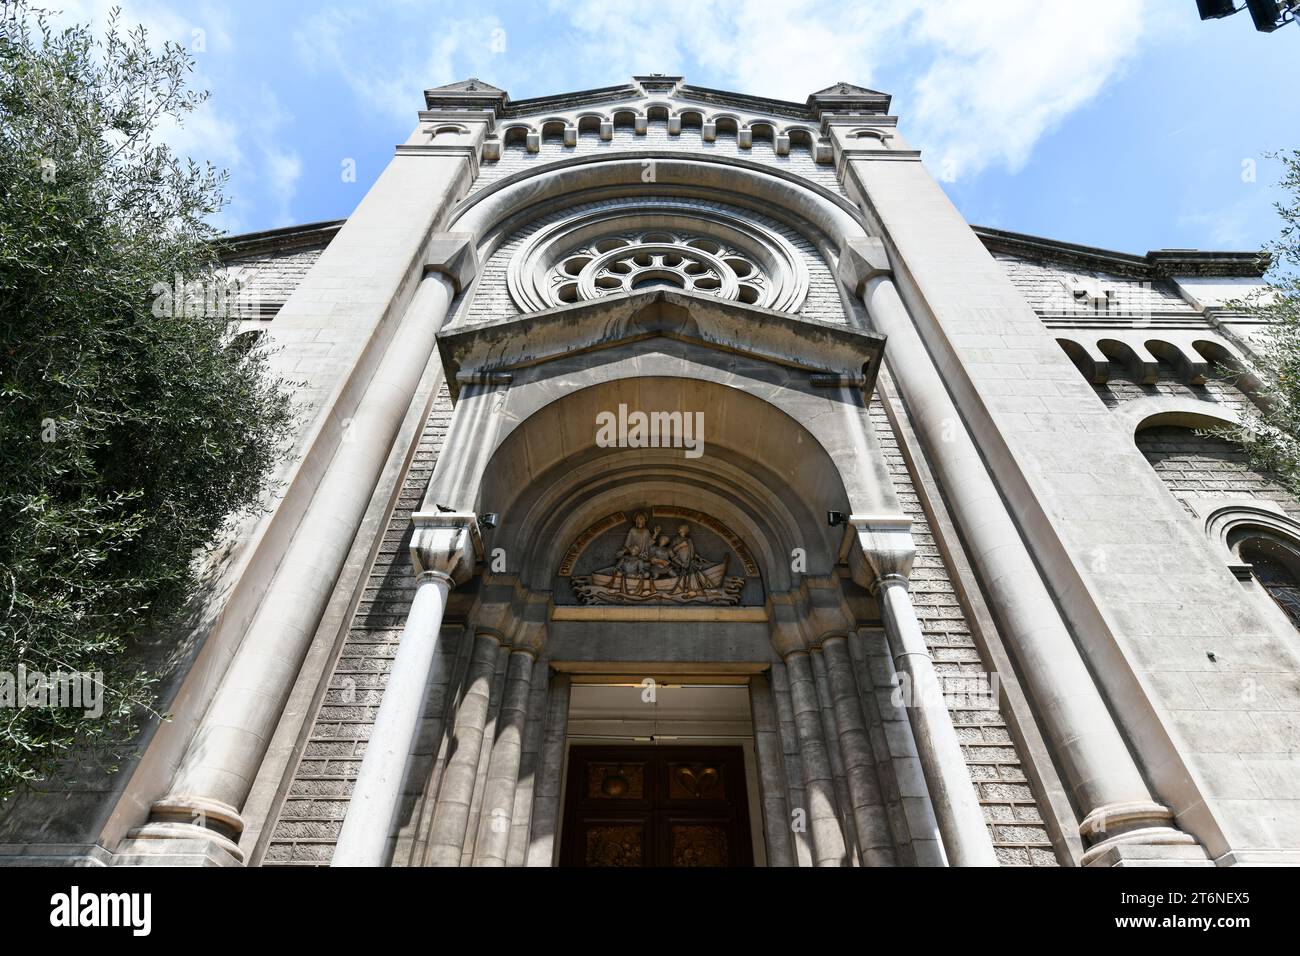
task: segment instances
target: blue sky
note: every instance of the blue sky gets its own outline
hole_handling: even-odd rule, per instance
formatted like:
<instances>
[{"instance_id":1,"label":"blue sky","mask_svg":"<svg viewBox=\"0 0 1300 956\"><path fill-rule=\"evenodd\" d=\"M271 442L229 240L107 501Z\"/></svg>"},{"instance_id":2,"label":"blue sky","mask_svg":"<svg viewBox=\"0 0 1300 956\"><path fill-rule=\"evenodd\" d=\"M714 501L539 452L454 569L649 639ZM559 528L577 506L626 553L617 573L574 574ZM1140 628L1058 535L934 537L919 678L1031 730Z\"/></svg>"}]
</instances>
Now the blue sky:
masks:
<instances>
[{"instance_id":1,"label":"blue sky","mask_svg":"<svg viewBox=\"0 0 1300 956\"><path fill-rule=\"evenodd\" d=\"M144 22L155 38L180 41L194 52L198 82L213 93L202 114L168 136L180 150L231 169L230 202L219 223L232 232L250 231L347 216L414 126L424 88L475 75L519 98L620 83L636 72L682 73L693 84L802 101L812 91L842 79L891 93L900 126L970 222L1133 252L1164 247L1255 248L1278 232L1274 185L1280 172L1265 152L1300 146L1300 98L1294 94L1300 56L1300 24L1266 35L1255 32L1247 14L1202 24L1194 0L857 0L850 2L667 0L645 5L599 0L458 3L436 0L162 2L158 0L120 0L126 22ZM102 22L109 0L45 0L72 19ZM356 182L341 175L347 160L356 161Z\"/></svg>"}]
</instances>

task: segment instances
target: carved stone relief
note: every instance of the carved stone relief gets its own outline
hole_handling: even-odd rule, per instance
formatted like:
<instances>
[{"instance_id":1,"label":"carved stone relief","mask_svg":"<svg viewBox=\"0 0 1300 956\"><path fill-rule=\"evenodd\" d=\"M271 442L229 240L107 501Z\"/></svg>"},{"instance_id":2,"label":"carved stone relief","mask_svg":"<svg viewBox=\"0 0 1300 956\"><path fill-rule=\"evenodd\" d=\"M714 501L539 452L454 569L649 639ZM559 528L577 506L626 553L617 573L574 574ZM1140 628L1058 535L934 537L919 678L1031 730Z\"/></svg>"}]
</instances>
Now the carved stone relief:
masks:
<instances>
[{"instance_id":1,"label":"carved stone relief","mask_svg":"<svg viewBox=\"0 0 1300 956\"><path fill-rule=\"evenodd\" d=\"M691 509L661 507L629 514L618 512L600 521L582 533L564 556L558 575L569 578L577 602L588 605L623 605L646 604L732 606L739 603L748 578L757 575L757 565L740 539L715 519ZM626 524L620 545L596 557L596 567L588 573L573 574L576 564L589 545ZM698 545L694 529L702 527L731 547L719 553L705 553Z\"/></svg>"}]
</instances>

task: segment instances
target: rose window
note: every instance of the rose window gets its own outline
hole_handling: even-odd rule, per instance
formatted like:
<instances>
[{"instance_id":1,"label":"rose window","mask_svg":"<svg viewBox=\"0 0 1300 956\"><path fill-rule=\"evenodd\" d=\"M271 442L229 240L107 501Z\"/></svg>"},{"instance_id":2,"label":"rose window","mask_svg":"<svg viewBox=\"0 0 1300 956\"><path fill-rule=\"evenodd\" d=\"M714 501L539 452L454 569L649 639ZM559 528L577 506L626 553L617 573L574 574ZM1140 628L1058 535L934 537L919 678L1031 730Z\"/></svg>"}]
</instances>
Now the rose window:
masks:
<instances>
[{"instance_id":1,"label":"rose window","mask_svg":"<svg viewBox=\"0 0 1300 956\"><path fill-rule=\"evenodd\" d=\"M613 293L639 292L655 288L667 288L707 294L751 304L762 304L767 297L769 283L762 271L744 251L709 238L655 231L604 237L569 252L552 270L550 280L555 298L566 303L589 300Z\"/></svg>"},{"instance_id":2,"label":"rose window","mask_svg":"<svg viewBox=\"0 0 1300 956\"><path fill-rule=\"evenodd\" d=\"M810 275L789 229L756 213L745 212L717 203L704 203L679 197L637 197L629 200L586 204L553 215L508 253L507 281L511 297L523 313L654 289L671 289L697 295L705 295L767 309L797 313L808 292Z\"/></svg>"}]
</instances>

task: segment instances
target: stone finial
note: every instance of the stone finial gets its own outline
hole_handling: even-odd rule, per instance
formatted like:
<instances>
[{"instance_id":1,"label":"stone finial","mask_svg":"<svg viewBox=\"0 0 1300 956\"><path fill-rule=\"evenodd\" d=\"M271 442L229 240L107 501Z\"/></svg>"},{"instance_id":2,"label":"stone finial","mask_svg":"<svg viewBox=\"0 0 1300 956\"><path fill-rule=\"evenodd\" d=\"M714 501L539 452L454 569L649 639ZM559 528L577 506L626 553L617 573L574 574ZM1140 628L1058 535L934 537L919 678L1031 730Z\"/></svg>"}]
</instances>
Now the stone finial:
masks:
<instances>
[{"instance_id":1,"label":"stone finial","mask_svg":"<svg viewBox=\"0 0 1300 956\"><path fill-rule=\"evenodd\" d=\"M483 549L476 515L468 512L418 512L412 516L414 531L411 544L412 561L417 577L429 573L444 576L456 585L462 584L472 575L476 563L482 555Z\"/></svg>"},{"instance_id":2,"label":"stone finial","mask_svg":"<svg viewBox=\"0 0 1300 956\"><path fill-rule=\"evenodd\" d=\"M905 515L850 515L849 522L859 547L850 552L850 568L854 581L873 592L880 582L888 578L900 578L905 580L910 576L916 549L911 533L911 519Z\"/></svg>"},{"instance_id":3,"label":"stone finial","mask_svg":"<svg viewBox=\"0 0 1300 956\"><path fill-rule=\"evenodd\" d=\"M892 270L883 242L879 239L858 237L848 239L840 251L838 270L839 277L856 295L860 295L866 283L870 280L879 276L891 274Z\"/></svg>"},{"instance_id":4,"label":"stone finial","mask_svg":"<svg viewBox=\"0 0 1300 956\"><path fill-rule=\"evenodd\" d=\"M458 294L468 287L477 274L477 261L473 235L469 233L440 233L430 238L427 250L426 272L437 272L446 276Z\"/></svg>"}]
</instances>

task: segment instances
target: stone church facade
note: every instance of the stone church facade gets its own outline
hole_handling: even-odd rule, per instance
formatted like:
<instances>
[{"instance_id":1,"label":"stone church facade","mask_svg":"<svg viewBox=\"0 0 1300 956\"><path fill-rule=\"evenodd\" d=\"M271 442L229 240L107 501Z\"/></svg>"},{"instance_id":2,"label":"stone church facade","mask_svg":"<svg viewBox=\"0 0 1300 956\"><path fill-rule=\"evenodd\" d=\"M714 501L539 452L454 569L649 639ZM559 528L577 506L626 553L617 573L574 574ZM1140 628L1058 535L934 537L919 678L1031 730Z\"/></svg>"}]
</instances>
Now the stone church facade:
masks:
<instances>
[{"instance_id":1,"label":"stone church facade","mask_svg":"<svg viewBox=\"0 0 1300 956\"><path fill-rule=\"evenodd\" d=\"M258 303L239 331L272 346L275 370L296 382L301 427L272 508L249 522L209 570L208 602L176 639L164 721L147 728L134 762L113 776L87 768L15 802L0 825L3 862L300 866L350 865L1193 866L1300 863L1300 504L1207 429L1239 421L1261 390L1245 369L1260 329L1229 304L1261 283L1253 254L1165 250L1134 256L968 225L899 132L886 95L842 83L794 103L691 86L678 76L650 75L613 87L519 101L477 79L426 91L418 126L348 220L232 239L227 264Z\"/></svg>"}]
</instances>

